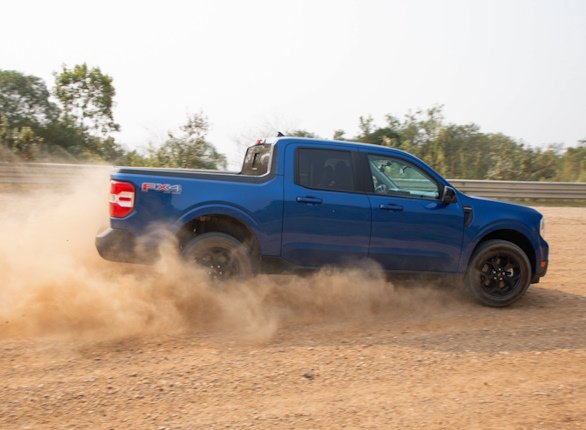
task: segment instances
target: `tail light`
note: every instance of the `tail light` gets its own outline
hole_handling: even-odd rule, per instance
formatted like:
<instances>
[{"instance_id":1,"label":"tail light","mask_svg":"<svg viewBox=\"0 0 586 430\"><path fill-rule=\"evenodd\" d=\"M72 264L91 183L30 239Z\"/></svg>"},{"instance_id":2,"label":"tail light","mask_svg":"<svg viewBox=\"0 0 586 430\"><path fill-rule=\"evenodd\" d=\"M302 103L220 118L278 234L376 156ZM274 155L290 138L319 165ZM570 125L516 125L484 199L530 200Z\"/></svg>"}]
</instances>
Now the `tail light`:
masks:
<instances>
[{"instance_id":1,"label":"tail light","mask_svg":"<svg viewBox=\"0 0 586 430\"><path fill-rule=\"evenodd\" d=\"M135 186L131 183L111 180L110 197L109 203L110 217L121 218L128 216L133 211L135 202Z\"/></svg>"}]
</instances>

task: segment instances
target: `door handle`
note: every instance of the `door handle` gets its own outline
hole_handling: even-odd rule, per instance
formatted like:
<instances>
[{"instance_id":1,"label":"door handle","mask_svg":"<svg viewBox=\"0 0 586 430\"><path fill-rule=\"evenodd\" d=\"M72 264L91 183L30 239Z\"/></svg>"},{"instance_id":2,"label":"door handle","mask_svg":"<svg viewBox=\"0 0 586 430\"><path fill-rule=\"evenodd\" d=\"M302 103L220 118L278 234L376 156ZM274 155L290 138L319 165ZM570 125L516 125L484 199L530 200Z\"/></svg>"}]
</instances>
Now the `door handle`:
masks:
<instances>
[{"instance_id":1,"label":"door handle","mask_svg":"<svg viewBox=\"0 0 586 430\"><path fill-rule=\"evenodd\" d=\"M379 207L382 210L392 211L395 212L399 212L403 211L403 206L396 204L380 204Z\"/></svg>"},{"instance_id":2,"label":"door handle","mask_svg":"<svg viewBox=\"0 0 586 430\"><path fill-rule=\"evenodd\" d=\"M305 197L297 197L296 200L299 203L318 204L320 204L322 203L322 199L314 197L307 196Z\"/></svg>"}]
</instances>

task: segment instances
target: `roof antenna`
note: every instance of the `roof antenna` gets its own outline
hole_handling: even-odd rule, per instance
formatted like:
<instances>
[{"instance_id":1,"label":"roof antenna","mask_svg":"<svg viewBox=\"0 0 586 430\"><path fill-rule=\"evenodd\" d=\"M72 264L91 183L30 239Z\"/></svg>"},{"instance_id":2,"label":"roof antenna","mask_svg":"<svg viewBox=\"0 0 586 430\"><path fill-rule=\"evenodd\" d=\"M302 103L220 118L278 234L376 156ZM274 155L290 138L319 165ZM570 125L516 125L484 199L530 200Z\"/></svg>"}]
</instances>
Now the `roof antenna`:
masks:
<instances>
[{"instance_id":1,"label":"roof antenna","mask_svg":"<svg viewBox=\"0 0 586 430\"><path fill-rule=\"evenodd\" d=\"M277 137L284 137L285 136L282 132L278 131Z\"/></svg>"}]
</instances>

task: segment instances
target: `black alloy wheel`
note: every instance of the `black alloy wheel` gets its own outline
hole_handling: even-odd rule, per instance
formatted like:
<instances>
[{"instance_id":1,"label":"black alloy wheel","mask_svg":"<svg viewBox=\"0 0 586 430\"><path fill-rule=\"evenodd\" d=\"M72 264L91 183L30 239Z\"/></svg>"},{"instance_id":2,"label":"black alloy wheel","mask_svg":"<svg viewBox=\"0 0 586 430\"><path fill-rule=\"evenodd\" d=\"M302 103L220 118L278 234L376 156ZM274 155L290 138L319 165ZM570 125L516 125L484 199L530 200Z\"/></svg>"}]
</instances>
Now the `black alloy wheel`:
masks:
<instances>
[{"instance_id":1,"label":"black alloy wheel","mask_svg":"<svg viewBox=\"0 0 586 430\"><path fill-rule=\"evenodd\" d=\"M505 297L519 287L519 283L521 276L521 271L519 262L514 258L509 255L498 253L494 256L486 258L481 270L480 279L484 289L488 294L501 297Z\"/></svg>"},{"instance_id":2,"label":"black alloy wheel","mask_svg":"<svg viewBox=\"0 0 586 430\"><path fill-rule=\"evenodd\" d=\"M249 276L253 273L251 260L249 256L249 251L247 247L235 238L227 234L211 232L199 235L189 241L185 246L183 250L183 256L187 261L192 262L206 269L208 276L212 279L221 281L239 277L244 277Z\"/></svg>"},{"instance_id":3,"label":"black alloy wheel","mask_svg":"<svg viewBox=\"0 0 586 430\"><path fill-rule=\"evenodd\" d=\"M480 245L471 258L466 276L466 284L473 296L483 304L488 306L497 307L509 306L523 296L529 286L531 277L531 266L527 257L521 248L510 242L502 240L490 240Z\"/></svg>"}]
</instances>

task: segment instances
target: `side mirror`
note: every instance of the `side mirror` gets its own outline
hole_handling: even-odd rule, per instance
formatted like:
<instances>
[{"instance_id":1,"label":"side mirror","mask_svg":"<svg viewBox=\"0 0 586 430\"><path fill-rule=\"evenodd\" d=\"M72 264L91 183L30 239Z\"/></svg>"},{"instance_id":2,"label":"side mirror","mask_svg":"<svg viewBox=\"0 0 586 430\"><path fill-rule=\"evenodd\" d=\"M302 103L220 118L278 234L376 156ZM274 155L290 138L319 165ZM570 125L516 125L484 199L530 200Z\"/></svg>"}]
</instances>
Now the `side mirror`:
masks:
<instances>
[{"instance_id":1,"label":"side mirror","mask_svg":"<svg viewBox=\"0 0 586 430\"><path fill-rule=\"evenodd\" d=\"M455 189L449 186L444 186L441 197L441 202L445 204L450 204L456 202L457 196Z\"/></svg>"}]
</instances>

